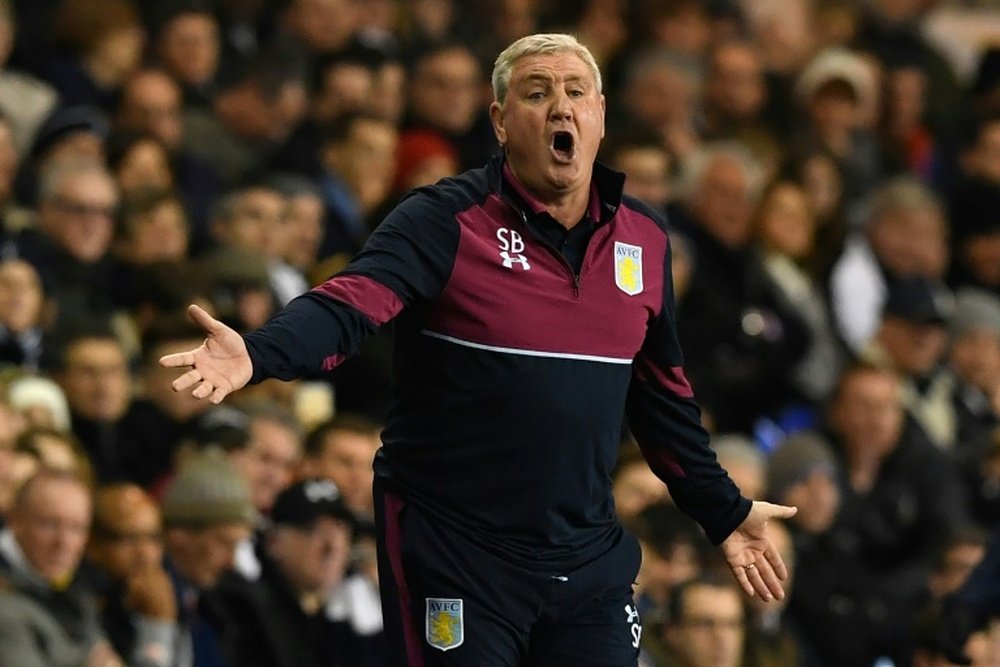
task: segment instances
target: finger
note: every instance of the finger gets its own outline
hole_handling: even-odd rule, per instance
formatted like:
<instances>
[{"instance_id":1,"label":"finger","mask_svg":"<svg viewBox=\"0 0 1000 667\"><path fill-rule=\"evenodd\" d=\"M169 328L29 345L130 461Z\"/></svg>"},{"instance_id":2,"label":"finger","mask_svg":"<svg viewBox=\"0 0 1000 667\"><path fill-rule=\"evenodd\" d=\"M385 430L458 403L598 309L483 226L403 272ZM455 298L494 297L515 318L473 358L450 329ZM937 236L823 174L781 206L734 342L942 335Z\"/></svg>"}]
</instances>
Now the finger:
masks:
<instances>
[{"instance_id":1,"label":"finger","mask_svg":"<svg viewBox=\"0 0 1000 667\"><path fill-rule=\"evenodd\" d=\"M797 508L791 506L779 505L765 502L764 507L766 511L767 518L784 519L792 518L797 512Z\"/></svg>"},{"instance_id":2,"label":"finger","mask_svg":"<svg viewBox=\"0 0 1000 667\"><path fill-rule=\"evenodd\" d=\"M193 390L192 394L195 398L204 399L210 396L214 390L214 386L207 381L204 381Z\"/></svg>"},{"instance_id":3,"label":"finger","mask_svg":"<svg viewBox=\"0 0 1000 667\"><path fill-rule=\"evenodd\" d=\"M205 310L197 305L193 304L189 306L187 311L189 316L197 325L210 334L216 333L225 326L218 320L214 318Z\"/></svg>"},{"instance_id":4,"label":"finger","mask_svg":"<svg viewBox=\"0 0 1000 667\"><path fill-rule=\"evenodd\" d=\"M743 568L749 583L762 600L767 601L771 600L774 596L764 578L767 575L777 583L777 580L769 566L768 567L754 565ZM763 572L767 569L767 573Z\"/></svg>"},{"instance_id":5,"label":"finger","mask_svg":"<svg viewBox=\"0 0 1000 667\"><path fill-rule=\"evenodd\" d=\"M194 350L191 351L169 354L160 358L159 363L166 368L175 367L192 366L194 363Z\"/></svg>"},{"instance_id":6,"label":"finger","mask_svg":"<svg viewBox=\"0 0 1000 667\"><path fill-rule=\"evenodd\" d=\"M223 400L230 392L228 388L220 386L217 386L209 398L210 402L216 405L220 404Z\"/></svg>"},{"instance_id":7,"label":"finger","mask_svg":"<svg viewBox=\"0 0 1000 667\"><path fill-rule=\"evenodd\" d=\"M762 596L763 599L768 600L774 598L779 600L784 598L784 590L778 575L770 563L765 559L758 559L755 570L756 570L766 591Z\"/></svg>"},{"instance_id":8,"label":"finger","mask_svg":"<svg viewBox=\"0 0 1000 667\"><path fill-rule=\"evenodd\" d=\"M741 587L748 596L752 597L756 594L753 586L749 581L746 570L743 566L732 566L735 578Z\"/></svg>"},{"instance_id":9,"label":"finger","mask_svg":"<svg viewBox=\"0 0 1000 667\"><path fill-rule=\"evenodd\" d=\"M788 576L787 568L779 552L769 543L766 549L765 548L764 556L773 569L777 577L782 581L787 580Z\"/></svg>"},{"instance_id":10,"label":"finger","mask_svg":"<svg viewBox=\"0 0 1000 667\"><path fill-rule=\"evenodd\" d=\"M171 384L172 388L177 392L183 391L193 386L202 379L201 373L196 369L192 369L175 379Z\"/></svg>"}]
</instances>

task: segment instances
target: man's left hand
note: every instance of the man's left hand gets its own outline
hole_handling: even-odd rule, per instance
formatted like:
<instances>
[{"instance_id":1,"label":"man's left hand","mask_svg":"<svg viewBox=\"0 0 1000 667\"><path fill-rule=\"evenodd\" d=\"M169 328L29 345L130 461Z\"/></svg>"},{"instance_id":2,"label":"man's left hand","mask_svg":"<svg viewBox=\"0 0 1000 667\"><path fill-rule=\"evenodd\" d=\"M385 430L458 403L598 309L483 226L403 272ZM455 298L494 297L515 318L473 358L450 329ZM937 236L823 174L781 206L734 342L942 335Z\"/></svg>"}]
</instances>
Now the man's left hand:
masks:
<instances>
[{"instance_id":1,"label":"man's left hand","mask_svg":"<svg viewBox=\"0 0 1000 667\"><path fill-rule=\"evenodd\" d=\"M787 579L788 573L782 558L767 536L767 522L771 519L788 519L797 512L797 508L755 501L749 514L740 526L720 545L726 559L740 585L749 596L759 595L765 601L784 598L784 590L781 582Z\"/></svg>"}]
</instances>

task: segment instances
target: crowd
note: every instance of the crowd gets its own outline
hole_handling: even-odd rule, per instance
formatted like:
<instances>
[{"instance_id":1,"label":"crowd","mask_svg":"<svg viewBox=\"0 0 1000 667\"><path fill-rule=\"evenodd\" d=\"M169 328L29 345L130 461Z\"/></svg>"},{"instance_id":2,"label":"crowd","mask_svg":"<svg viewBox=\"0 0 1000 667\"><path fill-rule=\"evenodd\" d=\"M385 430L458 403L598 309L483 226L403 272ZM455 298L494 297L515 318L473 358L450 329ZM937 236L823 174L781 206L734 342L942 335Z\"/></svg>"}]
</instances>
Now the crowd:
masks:
<instances>
[{"instance_id":1,"label":"crowd","mask_svg":"<svg viewBox=\"0 0 1000 667\"><path fill-rule=\"evenodd\" d=\"M624 428L614 488L617 512L643 544L643 563L636 586L645 667L944 667L942 600L961 587L1000 525L1000 11L988 0L203 0L0 0L0 664L24 666L383 666L373 526L372 463L391 398L392 341L382 330L336 370L293 382L268 381L242 390L218 407L172 390L160 356L198 346L203 336L184 313L195 302L241 332L258 327L283 305L342 268L388 211L412 189L484 164L499 149L487 115L491 61L513 39L542 30L574 33L595 54L604 74L608 121L600 161L626 174L625 192L664 212L669 222L679 337L713 449L746 497L798 506L798 515L772 530L792 575L783 602L747 602L695 524L677 510ZM977 618L964 650L977 666L1000 661L999 617Z\"/></svg>"}]
</instances>

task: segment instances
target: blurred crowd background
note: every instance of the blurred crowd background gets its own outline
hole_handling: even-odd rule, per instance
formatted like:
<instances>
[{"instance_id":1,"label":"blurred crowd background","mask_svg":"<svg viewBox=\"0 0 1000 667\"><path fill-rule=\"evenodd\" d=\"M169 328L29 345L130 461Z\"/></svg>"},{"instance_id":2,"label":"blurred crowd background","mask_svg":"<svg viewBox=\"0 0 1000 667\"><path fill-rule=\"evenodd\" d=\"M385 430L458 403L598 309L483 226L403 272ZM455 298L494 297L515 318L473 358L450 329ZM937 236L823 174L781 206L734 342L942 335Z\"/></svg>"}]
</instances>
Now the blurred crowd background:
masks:
<instances>
[{"instance_id":1,"label":"blurred crowd background","mask_svg":"<svg viewBox=\"0 0 1000 667\"><path fill-rule=\"evenodd\" d=\"M410 189L485 163L498 149L487 118L492 60L513 39L537 31L573 32L592 50L604 73L608 115L601 160L627 174L626 191L664 212L670 224L679 333L715 451L748 497L798 505L798 516L773 531L792 573L784 603L747 604L699 530L678 513L624 430L614 485L617 510L644 545L636 593L643 621L642 664L649 667L942 667L940 600L964 582L1000 521L1000 6L985 0L0 0L0 663L15 665L377 666L383 664L372 522L371 465L390 403L391 331L382 331L342 367L294 383L264 382L215 407L174 392L157 358L201 343L184 307L197 302L242 332L263 324L276 309L344 267L384 216ZM999 664L999 618L979 622L966 648L978 666Z\"/></svg>"}]
</instances>

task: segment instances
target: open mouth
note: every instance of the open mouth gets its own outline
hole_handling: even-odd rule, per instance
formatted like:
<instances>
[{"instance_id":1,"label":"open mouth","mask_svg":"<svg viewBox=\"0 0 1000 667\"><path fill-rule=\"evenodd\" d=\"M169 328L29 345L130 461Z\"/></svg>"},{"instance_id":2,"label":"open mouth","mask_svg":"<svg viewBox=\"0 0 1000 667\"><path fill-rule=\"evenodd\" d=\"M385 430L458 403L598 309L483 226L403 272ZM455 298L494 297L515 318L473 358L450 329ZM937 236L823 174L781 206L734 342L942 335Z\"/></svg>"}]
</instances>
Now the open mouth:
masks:
<instances>
[{"instance_id":1,"label":"open mouth","mask_svg":"<svg viewBox=\"0 0 1000 667\"><path fill-rule=\"evenodd\" d=\"M558 160L566 162L570 161L573 157L575 148L573 135L565 131L558 131L553 134L551 147L553 153Z\"/></svg>"}]
</instances>

